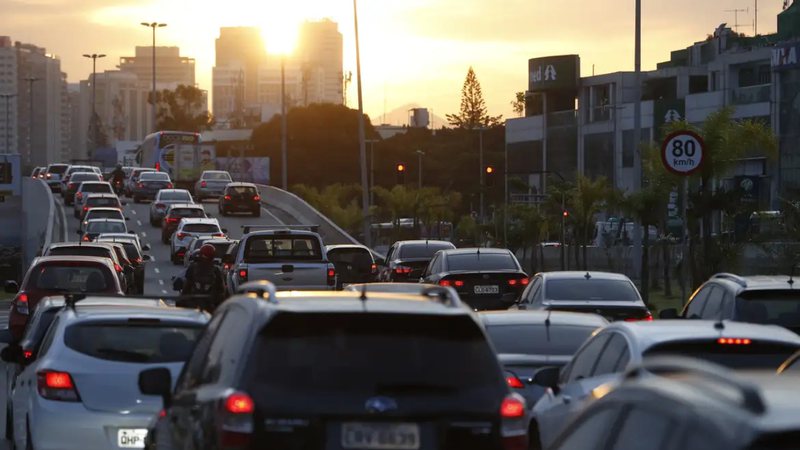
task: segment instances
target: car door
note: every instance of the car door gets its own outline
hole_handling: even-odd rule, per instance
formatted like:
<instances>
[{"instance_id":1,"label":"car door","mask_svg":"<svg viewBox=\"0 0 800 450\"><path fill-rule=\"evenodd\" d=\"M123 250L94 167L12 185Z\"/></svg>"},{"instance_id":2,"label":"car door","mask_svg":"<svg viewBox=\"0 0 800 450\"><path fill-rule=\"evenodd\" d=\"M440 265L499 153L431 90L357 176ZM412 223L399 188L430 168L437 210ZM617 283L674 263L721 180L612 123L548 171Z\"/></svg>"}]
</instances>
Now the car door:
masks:
<instances>
[{"instance_id":1,"label":"car door","mask_svg":"<svg viewBox=\"0 0 800 450\"><path fill-rule=\"evenodd\" d=\"M600 450L607 449L609 437L623 411L621 405L611 404L596 409L582 416L563 433L552 448L554 450Z\"/></svg>"}]
</instances>

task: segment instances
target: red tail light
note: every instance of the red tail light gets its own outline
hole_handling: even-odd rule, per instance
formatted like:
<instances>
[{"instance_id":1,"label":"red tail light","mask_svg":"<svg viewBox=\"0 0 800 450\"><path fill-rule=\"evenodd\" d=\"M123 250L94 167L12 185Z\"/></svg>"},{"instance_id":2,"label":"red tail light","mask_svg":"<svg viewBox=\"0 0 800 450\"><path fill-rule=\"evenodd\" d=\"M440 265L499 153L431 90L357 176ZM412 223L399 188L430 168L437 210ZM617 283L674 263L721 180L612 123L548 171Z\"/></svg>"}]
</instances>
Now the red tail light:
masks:
<instances>
[{"instance_id":1,"label":"red tail light","mask_svg":"<svg viewBox=\"0 0 800 450\"><path fill-rule=\"evenodd\" d=\"M374 262L371 266L371 272L372 274L376 274L377 272L377 264L374 264Z\"/></svg>"},{"instance_id":2,"label":"red tail light","mask_svg":"<svg viewBox=\"0 0 800 450\"><path fill-rule=\"evenodd\" d=\"M719 338L717 341L718 344L725 345L749 345L752 343L751 339L745 338Z\"/></svg>"},{"instance_id":3,"label":"red tail light","mask_svg":"<svg viewBox=\"0 0 800 450\"><path fill-rule=\"evenodd\" d=\"M91 241L90 240L89 236L85 234L82 238L82 241L87 242Z\"/></svg>"},{"instance_id":4,"label":"red tail light","mask_svg":"<svg viewBox=\"0 0 800 450\"><path fill-rule=\"evenodd\" d=\"M212 236L216 237L225 237L225 234L221 232L219 233L217 233Z\"/></svg>"},{"instance_id":5,"label":"red tail light","mask_svg":"<svg viewBox=\"0 0 800 450\"><path fill-rule=\"evenodd\" d=\"M242 281L243 282L247 280L248 278L248 270L246 269L240 269L237 274L241 282Z\"/></svg>"},{"instance_id":6,"label":"red tail light","mask_svg":"<svg viewBox=\"0 0 800 450\"><path fill-rule=\"evenodd\" d=\"M201 183L201 187L204 188L208 187L207 186L207 182L206 181L202 181Z\"/></svg>"},{"instance_id":7,"label":"red tail light","mask_svg":"<svg viewBox=\"0 0 800 450\"><path fill-rule=\"evenodd\" d=\"M86 212L90 209L89 208L88 206L84 206L83 209L84 212Z\"/></svg>"},{"instance_id":8,"label":"red tail light","mask_svg":"<svg viewBox=\"0 0 800 450\"><path fill-rule=\"evenodd\" d=\"M525 413L525 403L522 399L515 396L507 396L503 401L501 405L500 412L502 418L507 419L511 419L524 417Z\"/></svg>"},{"instance_id":9,"label":"red tail light","mask_svg":"<svg viewBox=\"0 0 800 450\"><path fill-rule=\"evenodd\" d=\"M138 188L143 188L144 186L145 185L141 182L138 182L137 185Z\"/></svg>"},{"instance_id":10,"label":"red tail light","mask_svg":"<svg viewBox=\"0 0 800 450\"><path fill-rule=\"evenodd\" d=\"M171 183L167 183L167 187L168 189L172 189L173 188L173 184Z\"/></svg>"},{"instance_id":11,"label":"red tail light","mask_svg":"<svg viewBox=\"0 0 800 450\"><path fill-rule=\"evenodd\" d=\"M176 218L169 217L167 218L166 219L166 223L178 223L178 220L180 219Z\"/></svg>"},{"instance_id":12,"label":"red tail light","mask_svg":"<svg viewBox=\"0 0 800 450\"><path fill-rule=\"evenodd\" d=\"M176 234L177 239L182 240L187 236L187 234L182 232L180 232Z\"/></svg>"},{"instance_id":13,"label":"red tail light","mask_svg":"<svg viewBox=\"0 0 800 450\"><path fill-rule=\"evenodd\" d=\"M37 373L37 384L39 395L45 399L57 401L78 402L80 398L76 389L72 378L69 373L56 371L45 370Z\"/></svg>"},{"instance_id":14,"label":"red tail light","mask_svg":"<svg viewBox=\"0 0 800 450\"><path fill-rule=\"evenodd\" d=\"M394 269L397 274L406 275L410 274L412 272L412 268L410 267L402 266L398 266Z\"/></svg>"},{"instance_id":15,"label":"red tail light","mask_svg":"<svg viewBox=\"0 0 800 450\"><path fill-rule=\"evenodd\" d=\"M225 408L228 413L235 414L251 414L254 412L255 406L252 399L249 395L242 393L234 393L227 397L225 404Z\"/></svg>"},{"instance_id":16,"label":"red tail light","mask_svg":"<svg viewBox=\"0 0 800 450\"><path fill-rule=\"evenodd\" d=\"M29 315L29 308L28 303L29 299L27 293L19 293L16 297L14 301L14 305L17 312L24 315Z\"/></svg>"},{"instance_id":17,"label":"red tail light","mask_svg":"<svg viewBox=\"0 0 800 450\"><path fill-rule=\"evenodd\" d=\"M327 271L327 284L330 286L335 286L336 282L336 273L335 268L331 265L329 265Z\"/></svg>"},{"instance_id":18,"label":"red tail light","mask_svg":"<svg viewBox=\"0 0 800 450\"><path fill-rule=\"evenodd\" d=\"M233 199L232 198L230 195L225 195L224 197L224 201L225 200L229 201Z\"/></svg>"},{"instance_id":19,"label":"red tail light","mask_svg":"<svg viewBox=\"0 0 800 450\"><path fill-rule=\"evenodd\" d=\"M114 265L116 272L120 273L121 272L123 271L122 267L119 264L115 263Z\"/></svg>"},{"instance_id":20,"label":"red tail light","mask_svg":"<svg viewBox=\"0 0 800 450\"><path fill-rule=\"evenodd\" d=\"M156 162L155 165L155 169L156 171L160 171L161 167L160 162Z\"/></svg>"},{"instance_id":21,"label":"red tail light","mask_svg":"<svg viewBox=\"0 0 800 450\"><path fill-rule=\"evenodd\" d=\"M219 438L219 448L240 448L249 447L251 443L254 428L253 421L253 416L255 409L255 404L251 397L245 393L235 392L227 397L222 405L221 421L219 422L220 430L218 434Z\"/></svg>"},{"instance_id":22,"label":"red tail light","mask_svg":"<svg viewBox=\"0 0 800 450\"><path fill-rule=\"evenodd\" d=\"M513 278L508 280L508 285L511 286L526 286L530 283L528 278L514 279Z\"/></svg>"},{"instance_id":23,"label":"red tail light","mask_svg":"<svg viewBox=\"0 0 800 450\"><path fill-rule=\"evenodd\" d=\"M460 280L457 280L453 281L453 286L456 287L464 287L465 283L464 281Z\"/></svg>"},{"instance_id":24,"label":"red tail light","mask_svg":"<svg viewBox=\"0 0 800 450\"><path fill-rule=\"evenodd\" d=\"M528 447L528 424L526 420L526 407L524 398L517 394L511 394L504 399L500 407L502 446L504 450L526 450Z\"/></svg>"},{"instance_id":25,"label":"red tail light","mask_svg":"<svg viewBox=\"0 0 800 450\"><path fill-rule=\"evenodd\" d=\"M440 286L446 287L450 287L452 286L452 282L449 280L440 280L439 283Z\"/></svg>"},{"instance_id":26,"label":"red tail light","mask_svg":"<svg viewBox=\"0 0 800 450\"><path fill-rule=\"evenodd\" d=\"M650 312L646 312L648 313L643 317L638 317L626 318L625 321L628 322L638 322L642 321L646 322L650 322L654 320L652 315Z\"/></svg>"},{"instance_id":27,"label":"red tail light","mask_svg":"<svg viewBox=\"0 0 800 450\"><path fill-rule=\"evenodd\" d=\"M26 360L30 360L33 356L33 351L29 349L24 349L23 352L23 358Z\"/></svg>"},{"instance_id":28,"label":"red tail light","mask_svg":"<svg viewBox=\"0 0 800 450\"><path fill-rule=\"evenodd\" d=\"M261 199L262 198L258 195L255 195L253 198L254 201L260 201Z\"/></svg>"},{"instance_id":29,"label":"red tail light","mask_svg":"<svg viewBox=\"0 0 800 450\"><path fill-rule=\"evenodd\" d=\"M512 375L510 375L505 378L509 387L516 389L522 389L525 387L521 380L517 377Z\"/></svg>"}]
</instances>

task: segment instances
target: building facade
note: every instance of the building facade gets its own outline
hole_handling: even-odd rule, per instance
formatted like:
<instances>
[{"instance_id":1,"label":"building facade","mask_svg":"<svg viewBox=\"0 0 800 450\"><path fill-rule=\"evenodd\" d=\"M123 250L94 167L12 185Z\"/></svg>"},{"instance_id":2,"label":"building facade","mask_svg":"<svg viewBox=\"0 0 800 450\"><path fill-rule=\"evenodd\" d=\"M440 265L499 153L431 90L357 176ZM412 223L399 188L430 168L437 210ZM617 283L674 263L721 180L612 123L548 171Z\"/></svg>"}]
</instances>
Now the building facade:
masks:
<instances>
[{"instance_id":1,"label":"building facade","mask_svg":"<svg viewBox=\"0 0 800 450\"><path fill-rule=\"evenodd\" d=\"M0 153L18 153L18 122L17 118L18 98L18 71L16 50L9 36L0 36L0 113L2 117L0 121Z\"/></svg>"},{"instance_id":2,"label":"building facade","mask_svg":"<svg viewBox=\"0 0 800 450\"><path fill-rule=\"evenodd\" d=\"M180 85L195 86L195 59L180 55L179 47L157 46L155 50L156 62L156 86L175 86ZM118 66L120 71L134 74L142 82L152 84L153 56L153 46L136 46L134 57L121 57Z\"/></svg>"},{"instance_id":3,"label":"building facade","mask_svg":"<svg viewBox=\"0 0 800 450\"><path fill-rule=\"evenodd\" d=\"M318 21L309 21L302 24L300 28L296 57L296 61L302 73L302 91L301 104L326 103L343 104L343 37L338 28L338 24L328 19Z\"/></svg>"}]
</instances>

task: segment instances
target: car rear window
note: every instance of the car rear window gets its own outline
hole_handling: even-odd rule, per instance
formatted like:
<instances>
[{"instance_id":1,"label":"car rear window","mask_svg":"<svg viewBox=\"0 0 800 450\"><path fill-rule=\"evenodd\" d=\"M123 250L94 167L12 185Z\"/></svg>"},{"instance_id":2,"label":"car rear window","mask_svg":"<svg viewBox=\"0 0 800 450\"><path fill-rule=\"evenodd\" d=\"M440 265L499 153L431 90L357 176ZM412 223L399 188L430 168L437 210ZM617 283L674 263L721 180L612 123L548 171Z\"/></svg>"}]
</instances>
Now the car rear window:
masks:
<instances>
[{"instance_id":1,"label":"car rear window","mask_svg":"<svg viewBox=\"0 0 800 450\"><path fill-rule=\"evenodd\" d=\"M131 243L122 243L125 252L130 258L137 259L141 259L142 256L139 251L137 246L135 244Z\"/></svg>"},{"instance_id":2,"label":"car rear window","mask_svg":"<svg viewBox=\"0 0 800 450\"><path fill-rule=\"evenodd\" d=\"M790 356L797 351L800 346L753 339L749 344L720 344L716 339L708 341L671 342L658 345L651 348L645 352L645 356L660 355L677 355L701 359L735 369L761 369L776 370Z\"/></svg>"},{"instance_id":3,"label":"car rear window","mask_svg":"<svg viewBox=\"0 0 800 450\"><path fill-rule=\"evenodd\" d=\"M202 179L207 180L231 180L231 178L229 174L224 172L213 172L211 173L207 173L203 174Z\"/></svg>"},{"instance_id":4,"label":"car rear window","mask_svg":"<svg viewBox=\"0 0 800 450\"><path fill-rule=\"evenodd\" d=\"M111 273L107 268L95 266L81 265L57 265L51 264L36 269L32 272L31 277L27 284L38 289L59 292L79 292L98 293L115 291Z\"/></svg>"},{"instance_id":5,"label":"car rear window","mask_svg":"<svg viewBox=\"0 0 800 450\"><path fill-rule=\"evenodd\" d=\"M168 174L161 172L145 172L140 177L140 181L169 181L170 179Z\"/></svg>"},{"instance_id":6,"label":"car rear window","mask_svg":"<svg viewBox=\"0 0 800 450\"><path fill-rule=\"evenodd\" d=\"M335 399L337 395L390 396L451 396L469 405L470 409L495 406L506 391L497 359L476 323L468 316L446 316L343 313L293 314L280 314L261 331L251 353L247 381L251 393L268 404L280 404L298 398Z\"/></svg>"},{"instance_id":7,"label":"car rear window","mask_svg":"<svg viewBox=\"0 0 800 450\"><path fill-rule=\"evenodd\" d=\"M239 196L248 195L255 195L256 191L254 187L238 186L234 187L229 187L226 192L230 195L235 195Z\"/></svg>"},{"instance_id":8,"label":"car rear window","mask_svg":"<svg viewBox=\"0 0 800 450\"><path fill-rule=\"evenodd\" d=\"M737 320L751 323L779 325L794 330L800 330L800 291L790 290L758 290L742 292L736 302L736 312Z\"/></svg>"},{"instance_id":9,"label":"car rear window","mask_svg":"<svg viewBox=\"0 0 800 450\"><path fill-rule=\"evenodd\" d=\"M112 193L111 185L104 183L84 183L80 188L82 192L87 193Z\"/></svg>"},{"instance_id":10,"label":"car rear window","mask_svg":"<svg viewBox=\"0 0 800 450\"><path fill-rule=\"evenodd\" d=\"M415 259L432 258L435 253L440 250L452 249L455 248L453 244L431 243L426 244L405 244L400 246L399 257L401 259Z\"/></svg>"},{"instance_id":11,"label":"car rear window","mask_svg":"<svg viewBox=\"0 0 800 450\"><path fill-rule=\"evenodd\" d=\"M191 195L187 192L167 192L161 191L159 195L159 200L166 201L176 201L191 202Z\"/></svg>"},{"instance_id":12,"label":"car rear window","mask_svg":"<svg viewBox=\"0 0 800 450\"><path fill-rule=\"evenodd\" d=\"M302 237L258 236L249 238L247 242L244 254L244 262L252 263L276 261L305 260L321 260L321 249L318 239L311 237Z\"/></svg>"},{"instance_id":13,"label":"car rear window","mask_svg":"<svg viewBox=\"0 0 800 450\"><path fill-rule=\"evenodd\" d=\"M551 355L572 355L592 334L598 328L592 327L557 325L547 327L542 324L525 323L519 324L487 325L486 330L498 354Z\"/></svg>"},{"instance_id":14,"label":"car rear window","mask_svg":"<svg viewBox=\"0 0 800 450\"><path fill-rule=\"evenodd\" d=\"M87 214L85 220L102 219L106 218L115 219L122 219L122 215L120 211L116 210L90 210Z\"/></svg>"},{"instance_id":15,"label":"car rear window","mask_svg":"<svg viewBox=\"0 0 800 450\"><path fill-rule=\"evenodd\" d=\"M77 324L69 326L65 329L64 338L65 345L75 351L99 359L131 363L140 363L144 364L182 362L187 361L195 342L202 330L202 326L163 323L157 319L150 320L146 319L138 320L131 319L126 322Z\"/></svg>"},{"instance_id":16,"label":"car rear window","mask_svg":"<svg viewBox=\"0 0 800 450\"><path fill-rule=\"evenodd\" d=\"M49 167L47 171L50 173L57 174L62 174L66 172L69 166L65 165L54 165Z\"/></svg>"},{"instance_id":17,"label":"car rear window","mask_svg":"<svg viewBox=\"0 0 800 450\"><path fill-rule=\"evenodd\" d=\"M447 271L481 271L504 270L519 270L519 268L510 254L506 253L496 254L498 253L487 253L481 254L474 253L470 254L456 254L447 256Z\"/></svg>"},{"instance_id":18,"label":"car rear window","mask_svg":"<svg viewBox=\"0 0 800 450\"><path fill-rule=\"evenodd\" d=\"M92 222L88 223L86 227L86 231L92 233L122 233L126 232L126 227L124 223L115 221L102 221L100 222Z\"/></svg>"},{"instance_id":19,"label":"car rear window","mask_svg":"<svg viewBox=\"0 0 800 450\"><path fill-rule=\"evenodd\" d=\"M95 181L100 181L100 176L94 173L85 172L75 173L75 174L71 176L70 181L72 182Z\"/></svg>"},{"instance_id":20,"label":"car rear window","mask_svg":"<svg viewBox=\"0 0 800 450\"><path fill-rule=\"evenodd\" d=\"M153 169L137 169L133 171L133 176L138 178L139 177L143 174L146 173L155 172L155 170Z\"/></svg>"},{"instance_id":21,"label":"car rear window","mask_svg":"<svg viewBox=\"0 0 800 450\"><path fill-rule=\"evenodd\" d=\"M100 247L84 246L77 246L75 247L64 247L54 248L48 251L48 256L89 256L110 258L110 253L108 249Z\"/></svg>"},{"instance_id":22,"label":"car rear window","mask_svg":"<svg viewBox=\"0 0 800 450\"><path fill-rule=\"evenodd\" d=\"M184 217L193 218L204 218L205 214L204 210L196 208L180 208L176 209L174 208L170 210L170 217L177 217L186 218Z\"/></svg>"},{"instance_id":23,"label":"car rear window","mask_svg":"<svg viewBox=\"0 0 800 450\"><path fill-rule=\"evenodd\" d=\"M329 261L335 264L339 263L348 264L357 267L365 267L370 268L374 262L371 254L367 249L349 248L344 248L340 249L333 249L327 252Z\"/></svg>"},{"instance_id":24,"label":"car rear window","mask_svg":"<svg viewBox=\"0 0 800 450\"><path fill-rule=\"evenodd\" d=\"M118 207L119 203L117 199L112 197L97 197L95 198L90 198L86 201L87 206L106 207Z\"/></svg>"},{"instance_id":25,"label":"car rear window","mask_svg":"<svg viewBox=\"0 0 800 450\"><path fill-rule=\"evenodd\" d=\"M579 278L581 279L563 279L547 280L545 286L545 298L549 300L564 301L578 300L583 301L638 301L639 299L636 289L630 282L623 280L613 280L591 279Z\"/></svg>"},{"instance_id":26,"label":"car rear window","mask_svg":"<svg viewBox=\"0 0 800 450\"><path fill-rule=\"evenodd\" d=\"M183 226L182 231L186 232L195 233L216 233L220 232L220 228L215 224L187 224Z\"/></svg>"}]
</instances>

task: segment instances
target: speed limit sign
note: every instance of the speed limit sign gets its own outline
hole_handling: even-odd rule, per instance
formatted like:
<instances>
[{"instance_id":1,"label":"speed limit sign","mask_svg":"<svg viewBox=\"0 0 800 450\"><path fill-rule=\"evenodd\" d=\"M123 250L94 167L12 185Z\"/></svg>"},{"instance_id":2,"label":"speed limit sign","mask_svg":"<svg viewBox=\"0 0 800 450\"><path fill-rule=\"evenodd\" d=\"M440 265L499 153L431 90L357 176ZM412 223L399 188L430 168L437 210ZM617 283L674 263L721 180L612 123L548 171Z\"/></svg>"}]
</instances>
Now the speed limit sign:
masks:
<instances>
[{"instance_id":1,"label":"speed limit sign","mask_svg":"<svg viewBox=\"0 0 800 450\"><path fill-rule=\"evenodd\" d=\"M673 132L665 138L662 145L662 161L667 170L677 175L689 176L701 168L704 157L704 141L697 133L686 130Z\"/></svg>"}]
</instances>

